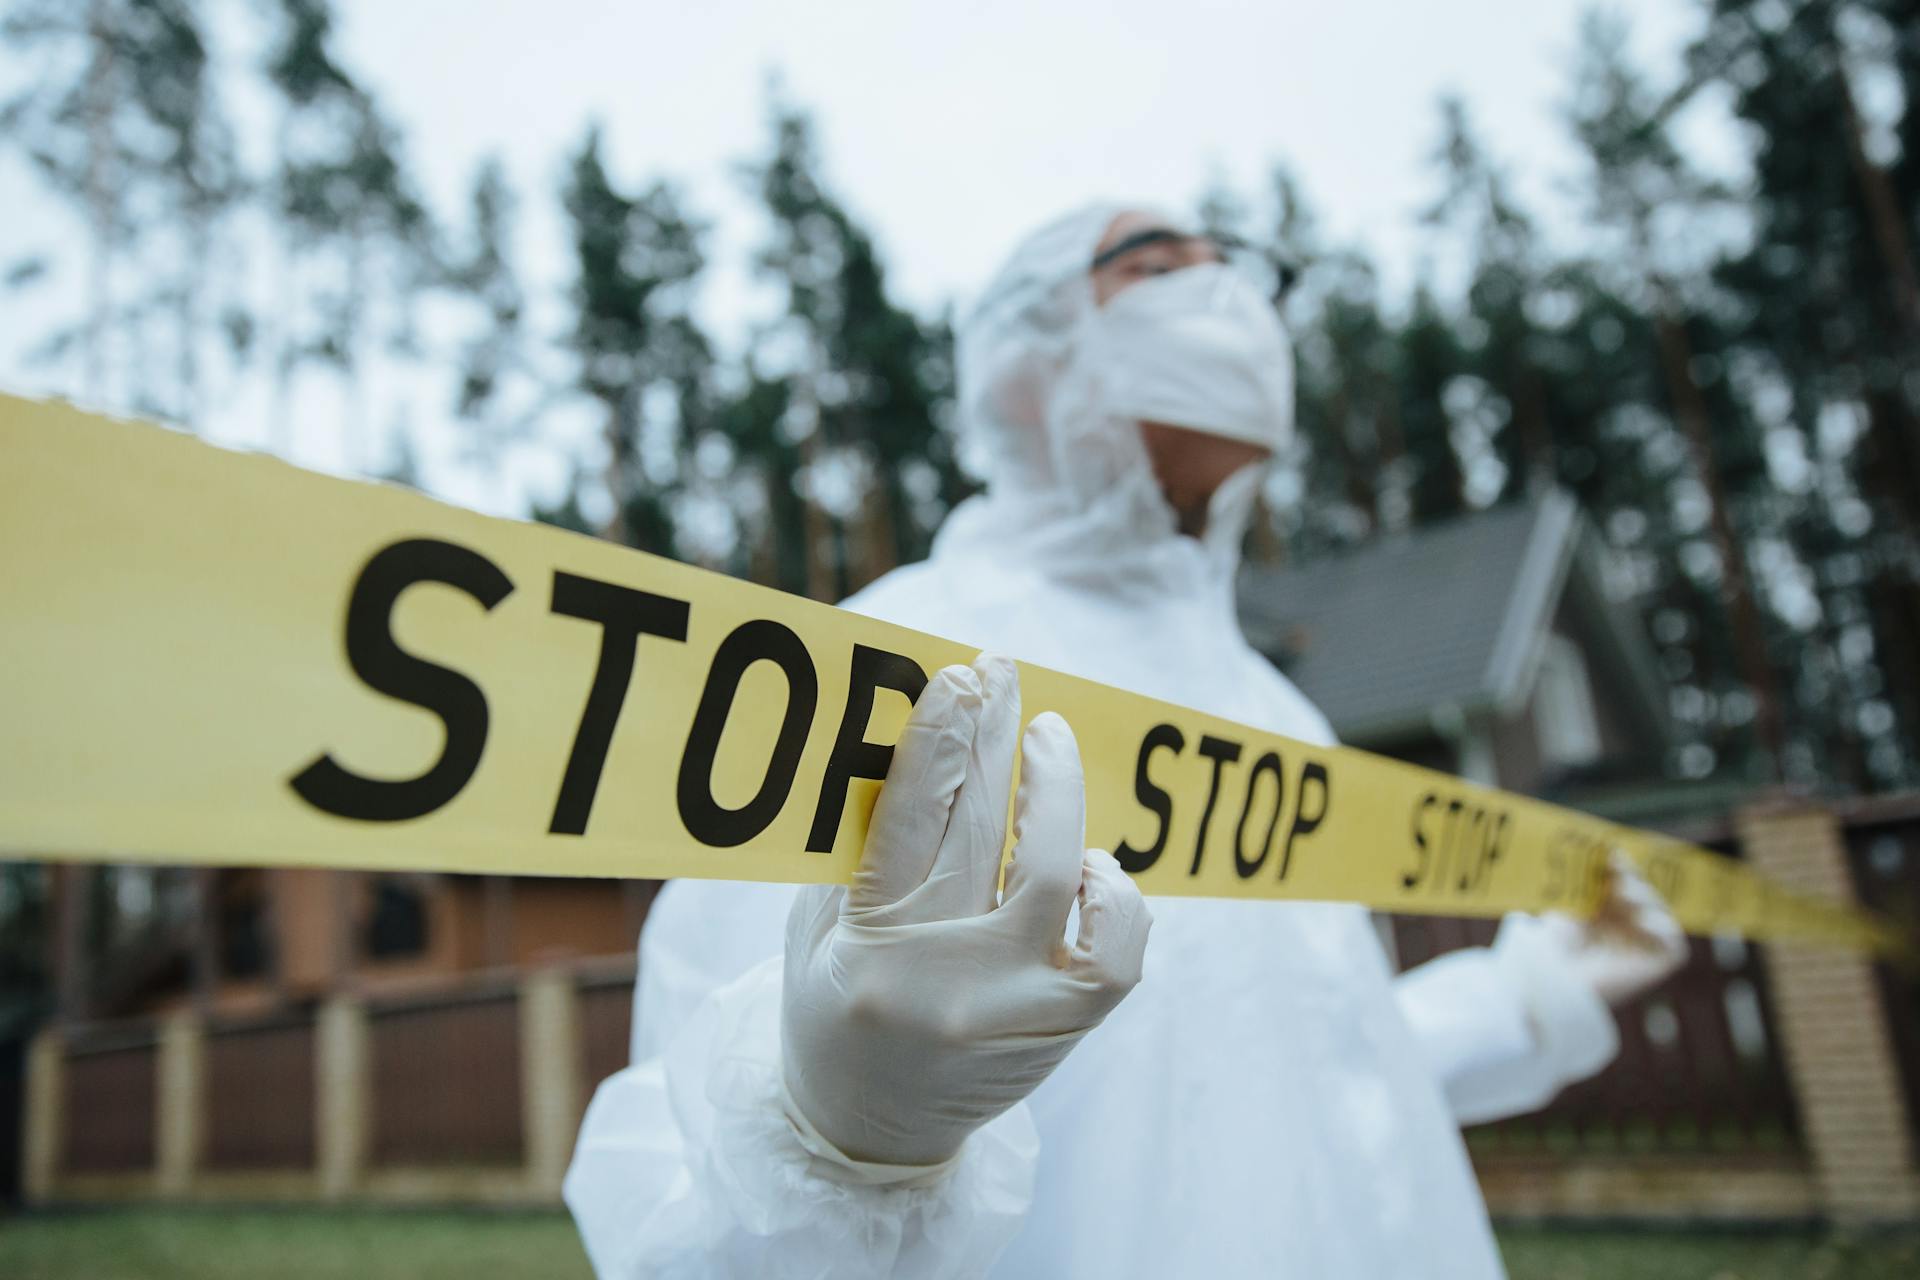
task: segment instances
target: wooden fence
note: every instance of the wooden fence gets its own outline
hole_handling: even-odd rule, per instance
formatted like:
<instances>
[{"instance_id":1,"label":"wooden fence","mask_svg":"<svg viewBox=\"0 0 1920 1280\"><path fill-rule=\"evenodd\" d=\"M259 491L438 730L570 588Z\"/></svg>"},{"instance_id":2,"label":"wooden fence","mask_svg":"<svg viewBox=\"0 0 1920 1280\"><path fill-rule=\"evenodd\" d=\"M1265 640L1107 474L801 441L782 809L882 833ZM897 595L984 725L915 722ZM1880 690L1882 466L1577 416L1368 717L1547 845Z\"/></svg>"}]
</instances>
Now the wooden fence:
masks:
<instances>
[{"instance_id":1,"label":"wooden fence","mask_svg":"<svg viewBox=\"0 0 1920 1280\"><path fill-rule=\"evenodd\" d=\"M1920 798L1909 796L1855 804L1847 816L1846 843L1853 891L1860 902L1893 919L1906 922L1913 936L1920 937ZM1920 1153L1920 974L1883 964L1877 967L1876 979L1895 1056L1908 1090L1910 1135L1915 1150Z\"/></svg>"},{"instance_id":2,"label":"wooden fence","mask_svg":"<svg viewBox=\"0 0 1920 1280\"><path fill-rule=\"evenodd\" d=\"M1734 939L1693 939L1688 964L1656 992L1616 1012L1621 1051L1603 1072L1564 1091L1546 1110L1475 1129L1470 1136L1477 1152L1672 1153L1772 1154L1800 1147L1798 1123L1766 997L1766 981L1761 950ZM1402 916L1394 924L1402 966L1411 967L1457 947L1490 943L1496 927L1493 922Z\"/></svg>"},{"instance_id":3,"label":"wooden fence","mask_svg":"<svg viewBox=\"0 0 1920 1280\"><path fill-rule=\"evenodd\" d=\"M37 1202L161 1197L209 1200L350 1199L490 1203L553 1203L592 1087L626 1063L634 967L625 959L462 981L424 995L333 998L305 1009L246 1019L175 1015L161 1020L52 1029L32 1044L27 1075L25 1184ZM1622 1049L1616 1062L1536 1114L1470 1130L1468 1141L1493 1210L1518 1215L1782 1219L1840 1215L1855 1203L1882 1217L1920 1211L1912 1154L1920 1143L1920 1011L1911 979L1852 958L1695 939L1687 968L1652 996L1618 1012ZM1920 801L1846 815L1795 810L1784 818L1794 867L1828 857L1864 900L1912 920L1920 897ZM1493 923L1405 917L1394 924L1403 965L1491 938ZM1860 1139L1859 1125L1902 1128L1900 1144ZM1856 1146L1880 1163L1860 1167Z\"/></svg>"},{"instance_id":4,"label":"wooden fence","mask_svg":"<svg viewBox=\"0 0 1920 1280\"><path fill-rule=\"evenodd\" d=\"M29 1197L37 1201L178 1198L222 1200L355 1199L498 1203L552 1203L592 1084L624 1064L633 964L621 960L455 984L430 992L373 998L338 997L303 1011L205 1021L187 1012L160 1020L74 1026L43 1034L33 1047L25 1175Z\"/></svg>"}]
</instances>

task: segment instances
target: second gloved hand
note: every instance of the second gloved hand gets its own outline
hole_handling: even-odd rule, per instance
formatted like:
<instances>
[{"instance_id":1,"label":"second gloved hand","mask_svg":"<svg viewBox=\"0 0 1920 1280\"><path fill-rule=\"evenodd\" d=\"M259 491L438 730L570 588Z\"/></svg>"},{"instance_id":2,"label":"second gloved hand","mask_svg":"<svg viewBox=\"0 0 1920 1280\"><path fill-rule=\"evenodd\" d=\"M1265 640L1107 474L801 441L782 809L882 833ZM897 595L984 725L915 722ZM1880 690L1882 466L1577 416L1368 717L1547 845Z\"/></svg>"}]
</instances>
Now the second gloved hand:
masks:
<instances>
[{"instance_id":1,"label":"second gloved hand","mask_svg":"<svg viewBox=\"0 0 1920 1280\"><path fill-rule=\"evenodd\" d=\"M1139 981L1150 921L1143 898L1110 855L1084 849L1084 784L1077 746L1067 723L1050 713L1037 716L1023 738L1014 845L1003 897L997 886L1021 708L1014 664L985 654L970 667L946 667L930 681L903 731L872 817L861 866L851 888L815 887L802 892L789 917L783 996L782 1045L790 1118L810 1149L874 1182L936 1168L956 1155L968 1135L1027 1096ZM1077 935L1069 945L1064 928L1076 899L1081 907Z\"/></svg>"},{"instance_id":2,"label":"second gloved hand","mask_svg":"<svg viewBox=\"0 0 1920 1280\"><path fill-rule=\"evenodd\" d=\"M1615 850L1609 857L1607 893L1595 915L1584 921L1556 913L1543 918L1544 934L1557 946L1568 963L1609 1005L1621 1006L1653 988L1682 966L1690 953L1685 934L1657 891L1649 884L1626 855Z\"/></svg>"}]
</instances>

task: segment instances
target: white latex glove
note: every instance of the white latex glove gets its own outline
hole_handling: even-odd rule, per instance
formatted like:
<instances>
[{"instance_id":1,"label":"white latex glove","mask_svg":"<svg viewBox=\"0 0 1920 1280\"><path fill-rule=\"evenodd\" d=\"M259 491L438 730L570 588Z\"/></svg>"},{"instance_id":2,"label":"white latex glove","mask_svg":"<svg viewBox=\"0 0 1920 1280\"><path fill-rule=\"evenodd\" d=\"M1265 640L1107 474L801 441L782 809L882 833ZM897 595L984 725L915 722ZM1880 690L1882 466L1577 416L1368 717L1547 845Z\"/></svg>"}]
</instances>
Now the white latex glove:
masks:
<instances>
[{"instance_id":1,"label":"white latex glove","mask_svg":"<svg viewBox=\"0 0 1920 1280\"><path fill-rule=\"evenodd\" d=\"M1653 988L1685 964L1690 951L1686 936L1657 891L1644 879L1626 855L1616 850L1610 857L1608 891L1595 915L1585 921L1554 913L1543 918L1542 935L1560 948L1570 967L1610 1005L1621 1006Z\"/></svg>"},{"instance_id":2,"label":"white latex glove","mask_svg":"<svg viewBox=\"0 0 1920 1280\"><path fill-rule=\"evenodd\" d=\"M1006 659L983 655L971 667L946 667L930 681L903 731L875 808L859 870L851 888L816 886L802 892L788 918L781 1040L789 1119L807 1147L860 1181L878 1183L937 1176L974 1130L1026 1097L1138 982L1151 918L1137 888L1108 853L1084 849L1084 784L1076 742L1064 720L1050 712L1036 717L1023 738L1014 845L1003 897L996 892L1020 713L1017 671ZM1076 898L1081 906L1077 934L1069 947L1064 930Z\"/></svg>"}]
</instances>

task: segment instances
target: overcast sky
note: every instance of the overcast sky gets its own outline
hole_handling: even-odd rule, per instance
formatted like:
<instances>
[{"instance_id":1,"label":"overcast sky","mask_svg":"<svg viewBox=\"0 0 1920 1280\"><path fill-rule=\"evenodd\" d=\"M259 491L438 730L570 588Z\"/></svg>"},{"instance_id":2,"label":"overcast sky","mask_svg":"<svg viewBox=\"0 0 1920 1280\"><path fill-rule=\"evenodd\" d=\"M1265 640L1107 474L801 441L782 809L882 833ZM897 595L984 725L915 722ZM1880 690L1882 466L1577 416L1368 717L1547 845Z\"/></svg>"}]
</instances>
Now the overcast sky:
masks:
<instances>
[{"instance_id":1,"label":"overcast sky","mask_svg":"<svg viewBox=\"0 0 1920 1280\"><path fill-rule=\"evenodd\" d=\"M556 196L563 160L592 118L601 120L618 181L675 178L714 228L704 317L724 346L737 348L756 306L742 267L758 232L736 165L765 150L768 76L778 73L789 99L815 113L830 183L876 236L899 294L924 309L967 298L1026 229L1093 197L1141 198L1184 207L1215 178L1259 191L1276 160L1292 167L1334 241L1364 245L1404 284L1423 253L1415 212L1433 194L1439 96L1456 91L1553 231L1555 190L1576 161L1560 118L1582 5L1575 0L1340 0L1336 3L1106 0L916 4L855 0L816 5L742 0L678 4L532 0L348 0L340 6L341 55L405 131L406 153L439 212L458 218L480 158L498 152L526 202L518 247L530 288L558 293L567 267ZM1632 26L1639 61L1664 83L1700 21L1697 0L1614 0ZM51 388L18 357L39 317L16 302L0 330L0 382L32 391ZM23 212L0 232L0 260L12 260L56 224ZM16 211L45 204L18 163L0 169L0 197ZM1728 150L1731 131L1709 125L1695 150ZM236 92L229 105L264 116L259 96ZM214 434L244 440L249 427L212 423ZM477 497L449 479L453 494L491 507L506 499Z\"/></svg>"},{"instance_id":2,"label":"overcast sky","mask_svg":"<svg viewBox=\"0 0 1920 1280\"><path fill-rule=\"evenodd\" d=\"M767 74L777 69L792 99L816 112L831 179L877 233L903 294L928 304L975 289L1010 245L1037 221L1094 197L1135 196L1184 205L1216 175L1255 188L1278 159L1291 164L1337 234L1363 241L1403 271L1415 253L1413 213L1432 192L1438 97L1462 94L1495 148L1538 193L1573 159L1557 109L1567 89L1581 5L1574 0L1341 0L1337 3L1107 0L958 4L734 2L617 4L570 0L391 0L345 5L342 36L350 59L410 130L411 154L440 197L457 195L481 153L500 150L524 189L553 189L559 157L591 117L603 120L620 174L635 179L658 173L680 178L709 212L725 215L740 193L731 163L764 147ZM1611 7L1630 21L1643 62L1665 79L1699 20L1695 0L1617 0Z\"/></svg>"}]
</instances>

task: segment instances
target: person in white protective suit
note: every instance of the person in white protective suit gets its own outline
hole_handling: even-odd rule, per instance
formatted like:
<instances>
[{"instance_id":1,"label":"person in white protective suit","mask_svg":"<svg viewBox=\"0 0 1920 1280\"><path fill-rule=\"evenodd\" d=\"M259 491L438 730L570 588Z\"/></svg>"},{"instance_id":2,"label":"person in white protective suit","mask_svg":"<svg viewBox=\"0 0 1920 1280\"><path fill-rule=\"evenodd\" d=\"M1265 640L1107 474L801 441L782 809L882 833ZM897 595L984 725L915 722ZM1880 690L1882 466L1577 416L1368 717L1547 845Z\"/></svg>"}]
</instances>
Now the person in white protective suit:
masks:
<instances>
[{"instance_id":1,"label":"person in white protective suit","mask_svg":"<svg viewBox=\"0 0 1920 1280\"><path fill-rule=\"evenodd\" d=\"M1617 1044L1608 1005L1642 992L1678 965L1686 942L1655 894L1622 863L1595 921L1510 916L1491 947L1453 953L1396 979L1367 911L1350 905L1157 899L1148 910L1112 857L1082 848L1082 782L1070 727L1048 714L1026 728L1005 896L996 893L1019 709L1012 665L987 655L933 677L900 738L852 889L676 882L661 892L641 938L631 1066L602 1084L584 1120L565 1194L600 1276L998 1276L1101 1280L1164 1276L1497 1277L1502 1267L1457 1127L1531 1109L1609 1060ZM1238 549L1267 461L1292 428L1291 349L1269 297L1211 241L1155 214L1101 206L1052 222L1020 246L959 334L962 442L988 484L944 523L928 561L893 571L845 603L847 608L1291 737L1330 744L1329 724L1239 633L1232 598Z\"/></svg>"}]
</instances>

